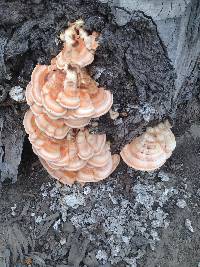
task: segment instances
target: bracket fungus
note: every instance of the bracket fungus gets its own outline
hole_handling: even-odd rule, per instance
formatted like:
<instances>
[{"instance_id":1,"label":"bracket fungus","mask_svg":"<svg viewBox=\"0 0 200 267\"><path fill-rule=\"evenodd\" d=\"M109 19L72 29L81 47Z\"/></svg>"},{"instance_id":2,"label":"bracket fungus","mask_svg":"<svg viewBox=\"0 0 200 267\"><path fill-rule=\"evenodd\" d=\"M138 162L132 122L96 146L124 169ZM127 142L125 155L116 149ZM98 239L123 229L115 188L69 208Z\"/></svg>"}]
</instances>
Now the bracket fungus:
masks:
<instances>
[{"instance_id":1,"label":"bracket fungus","mask_svg":"<svg viewBox=\"0 0 200 267\"><path fill-rule=\"evenodd\" d=\"M116 168L119 163L120 159L119 155L115 154L109 160L105 166L101 167L95 167L89 164L86 164L85 167L81 168L80 170L74 171L68 171L63 168L56 169L51 166L48 162L41 158L39 158L41 163L46 170L47 170L49 174L57 180L64 184L71 185L75 182L79 182L83 185L87 182L97 182L102 180L108 177Z\"/></svg>"},{"instance_id":2,"label":"bracket fungus","mask_svg":"<svg viewBox=\"0 0 200 267\"><path fill-rule=\"evenodd\" d=\"M125 145L120 154L125 163L129 166L137 170L146 171L152 171L157 169L161 167L171 155L176 146L175 137L171 130L171 126L169 122L165 121L164 123L160 123L156 126L147 128L146 132L141 135L141 136L134 138L130 144Z\"/></svg>"},{"instance_id":3,"label":"bracket fungus","mask_svg":"<svg viewBox=\"0 0 200 267\"><path fill-rule=\"evenodd\" d=\"M98 44L95 38L99 35L95 32L93 32L90 36L83 28L84 23L81 19L71 24L69 28L65 30L65 32L60 35L60 39L65 42L64 43L64 47L62 51L57 55L56 60L56 64L58 68L63 69L68 68L68 64L81 66L80 67L82 68L90 64L91 64L94 59L94 55L96 48L97 50Z\"/></svg>"},{"instance_id":4,"label":"bracket fungus","mask_svg":"<svg viewBox=\"0 0 200 267\"><path fill-rule=\"evenodd\" d=\"M42 164L49 174L63 183L70 185L76 181L83 184L86 182L96 182L104 179L109 176L119 163L119 155L111 155L109 144L106 141L106 134L90 134L88 130L84 129L71 129L65 138L59 140L55 138L50 137L45 133L39 129L35 121L35 118L31 110L28 110L24 118L24 126L26 131L29 135L29 139L32 145L34 151L39 157Z\"/></svg>"},{"instance_id":5,"label":"bracket fungus","mask_svg":"<svg viewBox=\"0 0 200 267\"><path fill-rule=\"evenodd\" d=\"M107 113L111 107L113 102L113 97L111 92L101 87L99 88L96 82L87 74L86 70L83 70L75 68L70 68L65 71L65 70L52 69L51 66L37 65L33 71L31 81L28 85L26 91L26 99L29 106L33 113L37 117L44 117L44 115L48 116L52 120L56 120L60 119L64 120L64 124L65 124L72 128L80 128L85 126L89 123L91 118L97 118Z\"/></svg>"},{"instance_id":6,"label":"bracket fungus","mask_svg":"<svg viewBox=\"0 0 200 267\"><path fill-rule=\"evenodd\" d=\"M111 155L109 144L106 141L106 135L91 134L84 127L89 124L91 119L100 117L109 111L113 102L113 97L111 92L101 87L90 77L85 68L89 64L94 60L94 53L98 45L96 39L97 33L88 34L83 28L83 21L79 20L70 25L68 29L60 36L64 43L64 48L56 57L52 59L50 65L37 65L32 72L31 80L26 89L26 99L30 109L26 112L23 123L34 151L39 157L41 162L44 167L52 176L65 184L71 185L76 181L81 183L90 182L96 182L109 176L119 163L119 155Z\"/></svg>"}]
</instances>

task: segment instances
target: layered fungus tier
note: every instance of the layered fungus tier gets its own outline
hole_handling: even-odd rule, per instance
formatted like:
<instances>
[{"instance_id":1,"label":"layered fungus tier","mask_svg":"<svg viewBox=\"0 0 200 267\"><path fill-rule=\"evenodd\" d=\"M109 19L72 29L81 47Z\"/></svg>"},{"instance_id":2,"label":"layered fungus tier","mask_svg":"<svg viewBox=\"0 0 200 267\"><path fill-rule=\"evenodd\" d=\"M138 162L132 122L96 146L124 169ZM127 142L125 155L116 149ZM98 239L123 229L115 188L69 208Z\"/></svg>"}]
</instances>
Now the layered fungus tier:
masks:
<instances>
[{"instance_id":1,"label":"layered fungus tier","mask_svg":"<svg viewBox=\"0 0 200 267\"><path fill-rule=\"evenodd\" d=\"M98 135L90 134L84 127L89 124L91 119L100 117L109 111L113 103L113 97L110 91L106 90L98 85L89 75L84 67L93 61L94 57L94 52L98 45L96 40L97 34L93 32L90 36L83 28L83 22L80 20L72 24L60 37L64 42L64 49L51 61L51 65L37 65L32 72L31 80L26 89L26 99L30 108L26 113L24 119L24 126L34 151L39 157L42 164L49 174L63 183L71 185L76 181L81 183L90 182L95 182L104 179L109 176L119 163L119 155L111 155L110 148L105 135Z\"/></svg>"},{"instance_id":2,"label":"layered fungus tier","mask_svg":"<svg viewBox=\"0 0 200 267\"><path fill-rule=\"evenodd\" d=\"M37 65L33 71L31 81L28 85L26 91L26 96L27 102L36 118L38 126L42 131L45 126L48 128L48 126L56 121L57 124L62 125L67 132L67 126L71 128L80 128L89 124L91 118L97 118L108 112L112 105L113 101L112 95L109 91L97 86L97 83L87 74L86 70L82 70L77 68L73 68L65 70L61 70L57 69L52 66ZM60 137L62 140L63 136Z\"/></svg>"}]
</instances>

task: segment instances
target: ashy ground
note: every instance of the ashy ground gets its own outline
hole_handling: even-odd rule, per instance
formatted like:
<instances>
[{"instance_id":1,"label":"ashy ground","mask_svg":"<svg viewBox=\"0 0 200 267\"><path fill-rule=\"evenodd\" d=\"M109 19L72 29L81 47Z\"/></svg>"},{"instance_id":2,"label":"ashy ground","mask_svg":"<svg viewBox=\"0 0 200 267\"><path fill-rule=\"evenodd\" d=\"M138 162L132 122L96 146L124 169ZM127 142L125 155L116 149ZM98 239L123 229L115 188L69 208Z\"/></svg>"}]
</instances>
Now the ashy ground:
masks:
<instances>
[{"instance_id":1,"label":"ashy ground","mask_svg":"<svg viewBox=\"0 0 200 267\"><path fill-rule=\"evenodd\" d=\"M50 178L32 152L28 142L24 147L19 179L15 184L4 183L1 190L0 209L0 267L49 266L57 267L82 266L87 267L104 266L175 267L195 267L200 266L200 218L199 214L200 196L200 124L194 123L185 130L177 128L175 132L177 136L177 147L172 157L159 171L152 173L135 172L121 163L118 170L108 180L95 184L89 184L84 187L77 185L70 187L61 185Z\"/></svg>"}]
</instances>

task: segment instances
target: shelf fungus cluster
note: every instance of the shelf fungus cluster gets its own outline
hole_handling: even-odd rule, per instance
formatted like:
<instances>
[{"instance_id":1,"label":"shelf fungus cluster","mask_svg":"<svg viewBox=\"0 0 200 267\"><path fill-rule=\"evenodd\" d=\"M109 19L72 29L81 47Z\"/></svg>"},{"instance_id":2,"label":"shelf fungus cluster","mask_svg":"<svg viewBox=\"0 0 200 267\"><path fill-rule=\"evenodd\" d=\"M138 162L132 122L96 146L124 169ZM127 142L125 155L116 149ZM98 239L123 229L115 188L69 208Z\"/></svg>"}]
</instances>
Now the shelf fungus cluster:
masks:
<instances>
[{"instance_id":1,"label":"shelf fungus cluster","mask_svg":"<svg viewBox=\"0 0 200 267\"><path fill-rule=\"evenodd\" d=\"M163 122L165 123L161 123L154 127L147 128L146 132L140 136L133 139L131 143L126 145L125 146L120 153L122 158L127 165L137 170L146 171L152 171L157 169L161 167L171 155L174 149L175 149L176 143L174 135L171 130L171 126L168 121Z\"/></svg>"},{"instance_id":2,"label":"shelf fungus cluster","mask_svg":"<svg viewBox=\"0 0 200 267\"><path fill-rule=\"evenodd\" d=\"M53 58L50 65L37 65L33 71L30 82L27 87L26 92L26 99L30 108L25 115L24 120L24 126L34 151L39 157L41 162L44 167L52 176L65 184L71 185L76 181L81 183L90 182L96 182L109 176L119 163L119 155L111 155L109 144L106 141L106 136L91 134L84 127L89 124L91 119L100 117L109 111L113 102L113 97L111 92L101 87L90 77L85 68L88 65L94 60L94 54L98 44L96 40L97 34L93 32L90 36L83 28L83 21L79 20L69 26L69 28L60 36L64 43L64 49L54 58Z\"/></svg>"}]
</instances>

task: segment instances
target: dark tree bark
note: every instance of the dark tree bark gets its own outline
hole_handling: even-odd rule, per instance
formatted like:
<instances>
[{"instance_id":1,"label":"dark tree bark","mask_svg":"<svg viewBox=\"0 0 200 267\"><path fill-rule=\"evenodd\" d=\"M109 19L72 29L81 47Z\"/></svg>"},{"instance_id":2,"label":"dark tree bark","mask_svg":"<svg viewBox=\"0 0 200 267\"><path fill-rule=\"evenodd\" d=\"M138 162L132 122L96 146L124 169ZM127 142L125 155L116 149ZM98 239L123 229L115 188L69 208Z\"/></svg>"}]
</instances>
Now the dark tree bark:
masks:
<instances>
[{"instance_id":1,"label":"dark tree bark","mask_svg":"<svg viewBox=\"0 0 200 267\"><path fill-rule=\"evenodd\" d=\"M147 1L113 1L108 4L96 1L78 0L57 0L43 1L37 0L27 1L23 0L9 1L0 0L0 62L1 66L0 73L0 113L0 126L1 136L0 141L0 164L1 180L8 178L15 182L17 175L17 169L20 161L24 137L24 133L22 129L22 118L27 107L25 103L20 103L11 99L8 94L13 87L18 86L25 88L30 79L31 72L37 63L48 64L51 58L58 53L62 45L58 40L59 32L67 27L67 22L82 18L88 31L97 31L101 33L99 47L94 61L88 68L91 74L101 85L111 90L114 96L113 110L118 111L120 116L113 121L108 114L98 120L98 126L89 125L95 131L106 132L112 144L112 150L119 152L120 148L135 136L143 131L147 125L151 125L167 118L173 121L176 116L179 105L190 100L198 94L200 35L199 37L200 15L200 7L198 0L186 1L179 0L180 4L178 9L175 1L160 2L160 6L153 0L148 2L150 9L146 9ZM166 14L170 5L171 11Z\"/></svg>"}]
</instances>

